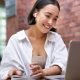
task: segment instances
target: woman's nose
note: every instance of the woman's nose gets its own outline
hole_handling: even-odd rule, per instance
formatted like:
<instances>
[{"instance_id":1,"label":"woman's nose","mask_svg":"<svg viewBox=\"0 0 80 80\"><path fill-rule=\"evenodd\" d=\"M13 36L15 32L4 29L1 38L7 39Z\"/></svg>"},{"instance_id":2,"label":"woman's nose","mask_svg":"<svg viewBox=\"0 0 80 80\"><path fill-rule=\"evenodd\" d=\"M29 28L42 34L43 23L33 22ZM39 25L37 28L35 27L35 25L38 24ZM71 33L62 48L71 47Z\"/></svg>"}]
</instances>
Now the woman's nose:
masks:
<instances>
[{"instance_id":1,"label":"woman's nose","mask_svg":"<svg viewBox=\"0 0 80 80\"><path fill-rule=\"evenodd\" d=\"M53 23L52 19L50 19L49 18L48 23L51 27L53 24Z\"/></svg>"}]
</instances>

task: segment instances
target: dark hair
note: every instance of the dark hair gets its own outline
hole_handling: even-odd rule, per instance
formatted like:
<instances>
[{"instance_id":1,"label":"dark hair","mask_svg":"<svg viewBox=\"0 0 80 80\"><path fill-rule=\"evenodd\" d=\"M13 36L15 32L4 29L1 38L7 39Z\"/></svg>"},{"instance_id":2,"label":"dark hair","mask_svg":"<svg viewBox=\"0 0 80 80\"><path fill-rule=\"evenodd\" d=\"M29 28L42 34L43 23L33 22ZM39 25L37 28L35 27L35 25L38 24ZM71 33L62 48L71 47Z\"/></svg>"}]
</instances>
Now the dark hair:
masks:
<instances>
[{"instance_id":1,"label":"dark hair","mask_svg":"<svg viewBox=\"0 0 80 80\"><path fill-rule=\"evenodd\" d=\"M28 24L30 25L34 25L36 23L35 18L33 15L33 14L37 8L38 11L39 10L46 6L46 5L51 4L56 5L60 11L60 6L57 0L37 0L34 5L31 11L28 16ZM52 30L55 31L55 30L56 29Z\"/></svg>"}]
</instances>

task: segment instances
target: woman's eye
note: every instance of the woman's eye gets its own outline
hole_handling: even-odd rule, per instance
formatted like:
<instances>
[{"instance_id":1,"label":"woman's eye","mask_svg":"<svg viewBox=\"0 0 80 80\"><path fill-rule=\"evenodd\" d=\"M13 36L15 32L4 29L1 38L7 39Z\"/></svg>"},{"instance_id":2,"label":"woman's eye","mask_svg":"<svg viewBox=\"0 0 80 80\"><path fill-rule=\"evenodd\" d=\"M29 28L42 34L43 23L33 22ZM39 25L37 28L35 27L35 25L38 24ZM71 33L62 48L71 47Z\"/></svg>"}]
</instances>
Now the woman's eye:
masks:
<instances>
[{"instance_id":1,"label":"woman's eye","mask_svg":"<svg viewBox=\"0 0 80 80\"><path fill-rule=\"evenodd\" d=\"M55 19L57 18L53 19L55 21L58 19Z\"/></svg>"},{"instance_id":2,"label":"woman's eye","mask_svg":"<svg viewBox=\"0 0 80 80\"><path fill-rule=\"evenodd\" d=\"M48 18L50 18L50 16L48 15L45 16Z\"/></svg>"}]
</instances>

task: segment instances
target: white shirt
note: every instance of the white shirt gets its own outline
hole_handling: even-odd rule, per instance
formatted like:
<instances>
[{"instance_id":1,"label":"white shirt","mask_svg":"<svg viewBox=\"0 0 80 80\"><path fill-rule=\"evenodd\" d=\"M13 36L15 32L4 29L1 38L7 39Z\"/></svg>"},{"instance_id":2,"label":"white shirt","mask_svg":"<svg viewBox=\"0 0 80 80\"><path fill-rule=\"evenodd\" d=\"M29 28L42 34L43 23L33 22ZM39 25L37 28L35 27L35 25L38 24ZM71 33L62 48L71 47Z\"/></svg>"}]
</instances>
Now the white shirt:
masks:
<instances>
[{"instance_id":1,"label":"white shirt","mask_svg":"<svg viewBox=\"0 0 80 80\"><path fill-rule=\"evenodd\" d=\"M23 30L21 31L20 31L13 35L11 37L9 40L9 41L5 49L2 60L0 68L0 78L3 79L8 75L8 73L12 67L15 67L19 69L24 71L24 66L28 67L25 65L30 64L31 64L32 54L32 47L27 35L26 35L24 30ZM46 41L44 47L45 50L47 54L47 56L45 68L48 68L53 65L58 65L62 70L62 72L66 72L65 71L67 60L68 55L66 47L61 37L58 33L49 31L47 35Z\"/></svg>"}]
</instances>

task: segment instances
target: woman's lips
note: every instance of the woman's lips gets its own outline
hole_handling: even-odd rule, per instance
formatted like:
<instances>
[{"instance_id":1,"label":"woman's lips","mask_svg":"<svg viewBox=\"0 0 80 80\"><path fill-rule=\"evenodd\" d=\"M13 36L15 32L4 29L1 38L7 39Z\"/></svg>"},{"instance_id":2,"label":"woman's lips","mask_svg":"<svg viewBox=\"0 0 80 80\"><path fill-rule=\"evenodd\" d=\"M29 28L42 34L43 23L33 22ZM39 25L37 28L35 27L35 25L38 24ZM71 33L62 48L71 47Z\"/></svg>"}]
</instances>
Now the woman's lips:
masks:
<instances>
[{"instance_id":1,"label":"woman's lips","mask_svg":"<svg viewBox=\"0 0 80 80\"><path fill-rule=\"evenodd\" d=\"M52 27L48 26L42 25L47 29L50 29Z\"/></svg>"}]
</instances>

